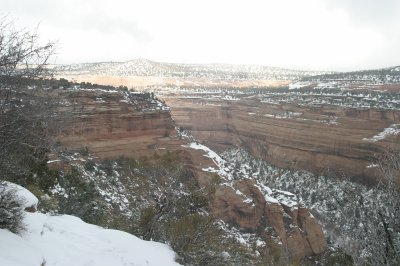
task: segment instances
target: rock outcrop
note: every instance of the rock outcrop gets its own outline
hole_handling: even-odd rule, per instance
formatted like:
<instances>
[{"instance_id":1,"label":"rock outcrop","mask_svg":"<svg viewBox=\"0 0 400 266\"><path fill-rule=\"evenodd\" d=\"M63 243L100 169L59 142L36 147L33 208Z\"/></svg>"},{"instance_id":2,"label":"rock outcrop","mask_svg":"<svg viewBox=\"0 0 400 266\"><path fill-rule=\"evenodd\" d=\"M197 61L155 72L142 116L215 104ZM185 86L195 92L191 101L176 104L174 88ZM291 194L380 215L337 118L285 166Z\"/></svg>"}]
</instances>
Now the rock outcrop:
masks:
<instances>
[{"instance_id":1,"label":"rock outcrop","mask_svg":"<svg viewBox=\"0 0 400 266\"><path fill-rule=\"evenodd\" d=\"M245 229L249 229L260 232L265 238L274 239L274 243L282 256L288 256L292 258L300 259L306 256L319 254L326 250L327 244L322 229L318 222L312 215L308 209L300 205L292 206L278 201L267 195L265 197L260 188L253 179L244 179L234 182L230 185L223 185L217 189L212 205L213 214L225 221ZM273 229L269 232L267 228Z\"/></svg>"},{"instance_id":2,"label":"rock outcrop","mask_svg":"<svg viewBox=\"0 0 400 266\"><path fill-rule=\"evenodd\" d=\"M234 183L233 186L223 185L216 190L215 197L212 206L214 214L219 217L228 221L232 221L233 223L238 225L242 228L258 228L261 224L261 219L264 214L265 199L261 192L254 186L249 185L250 180L241 180Z\"/></svg>"}]
</instances>

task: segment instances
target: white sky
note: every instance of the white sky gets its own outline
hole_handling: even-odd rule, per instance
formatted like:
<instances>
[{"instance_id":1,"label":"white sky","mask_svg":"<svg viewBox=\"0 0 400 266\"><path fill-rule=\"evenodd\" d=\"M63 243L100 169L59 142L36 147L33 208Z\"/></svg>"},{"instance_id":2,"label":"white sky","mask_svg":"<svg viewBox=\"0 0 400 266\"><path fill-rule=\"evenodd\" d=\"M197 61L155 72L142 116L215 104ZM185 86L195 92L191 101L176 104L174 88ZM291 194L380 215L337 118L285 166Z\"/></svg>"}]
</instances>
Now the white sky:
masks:
<instances>
[{"instance_id":1,"label":"white sky","mask_svg":"<svg viewBox=\"0 0 400 266\"><path fill-rule=\"evenodd\" d=\"M0 0L0 16L7 15L17 21L18 26L34 27L40 24L39 32L43 40L59 40L59 48L55 63L71 63L105 61L125 61L136 58L143 58L166 62L260 64L305 69L345 70L375 68L400 64L400 0L220 0L64 0Z\"/></svg>"}]
</instances>

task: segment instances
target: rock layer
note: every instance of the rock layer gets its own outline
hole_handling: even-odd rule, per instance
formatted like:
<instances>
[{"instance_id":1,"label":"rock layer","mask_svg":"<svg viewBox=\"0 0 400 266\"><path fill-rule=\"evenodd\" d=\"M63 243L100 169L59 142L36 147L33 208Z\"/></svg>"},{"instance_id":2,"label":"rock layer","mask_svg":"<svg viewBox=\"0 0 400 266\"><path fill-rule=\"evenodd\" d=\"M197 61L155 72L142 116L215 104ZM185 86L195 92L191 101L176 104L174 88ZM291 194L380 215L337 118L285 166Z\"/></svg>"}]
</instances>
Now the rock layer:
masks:
<instances>
[{"instance_id":1,"label":"rock layer","mask_svg":"<svg viewBox=\"0 0 400 266\"><path fill-rule=\"evenodd\" d=\"M376 155L382 153L388 146L400 148L400 134L387 135L384 139L375 140L371 139L393 124L400 124L400 111L393 110L361 109L347 108L332 106L303 106L292 104L273 104L263 103L256 99L243 99L235 101L220 101L212 102L200 98L166 97L166 102L171 108L173 117L177 124L190 130L193 136L206 145L220 152L227 149L238 146L246 149L254 156L283 168L306 169L317 174L336 175L344 174L364 183L373 182L376 174L374 167L368 167Z\"/></svg>"},{"instance_id":2,"label":"rock layer","mask_svg":"<svg viewBox=\"0 0 400 266\"><path fill-rule=\"evenodd\" d=\"M125 99L127 94L121 91L83 90L61 91L53 91L53 97L60 100L57 108L55 122L51 130L52 135L56 136L63 146L73 149L87 148L101 158L114 158L122 156L137 157L153 154L157 150L164 149L163 144L168 144L168 137L176 134L173 122L169 111L159 107L158 102L141 94L132 94L129 99Z\"/></svg>"}]
</instances>

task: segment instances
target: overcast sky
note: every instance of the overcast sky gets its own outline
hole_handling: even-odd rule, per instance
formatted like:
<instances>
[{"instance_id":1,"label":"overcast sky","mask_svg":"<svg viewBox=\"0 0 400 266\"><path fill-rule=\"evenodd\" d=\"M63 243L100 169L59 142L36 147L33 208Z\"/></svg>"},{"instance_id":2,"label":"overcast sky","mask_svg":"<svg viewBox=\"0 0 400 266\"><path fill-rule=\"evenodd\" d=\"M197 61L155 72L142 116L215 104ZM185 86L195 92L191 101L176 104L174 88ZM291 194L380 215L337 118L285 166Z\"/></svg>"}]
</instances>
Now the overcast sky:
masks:
<instances>
[{"instance_id":1,"label":"overcast sky","mask_svg":"<svg viewBox=\"0 0 400 266\"><path fill-rule=\"evenodd\" d=\"M39 25L39 34L43 40L58 40L59 48L55 63L72 63L106 61L125 61L137 58L143 58L166 62L260 64L305 69L350 70L400 65L400 0L220 0L24 0L0 0L0 15L15 19L18 26L32 28Z\"/></svg>"}]
</instances>

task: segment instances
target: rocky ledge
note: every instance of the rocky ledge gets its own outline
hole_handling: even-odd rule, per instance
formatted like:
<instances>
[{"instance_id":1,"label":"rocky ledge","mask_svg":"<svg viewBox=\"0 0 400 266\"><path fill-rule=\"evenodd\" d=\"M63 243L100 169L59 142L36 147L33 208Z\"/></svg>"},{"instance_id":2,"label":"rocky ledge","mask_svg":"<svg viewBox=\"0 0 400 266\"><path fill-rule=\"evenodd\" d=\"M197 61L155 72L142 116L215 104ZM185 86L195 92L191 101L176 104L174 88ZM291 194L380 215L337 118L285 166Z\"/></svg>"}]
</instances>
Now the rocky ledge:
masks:
<instances>
[{"instance_id":1,"label":"rocky ledge","mask_svg":"<svg viewBox=\"0 0 400 266\"><path fill-rule=\"evenodd\" d=\"M212 205L213 212L218 217L227 222L232 223L244 229L248 229L259 232L266 239L273 239L276 241L271 241L282 256L287 256L293 258L302 258L306 256L319 254L325 251L327 244L321 226L307 208L297 203L296 204L280 201L268 195L268 192L262 192L263 190L254 180L248 179L233 182L231 185L223 185L217 189ZM259 250L263 253L267 253L271 251L267 248Z\"/></svg>"}]
</instances>

